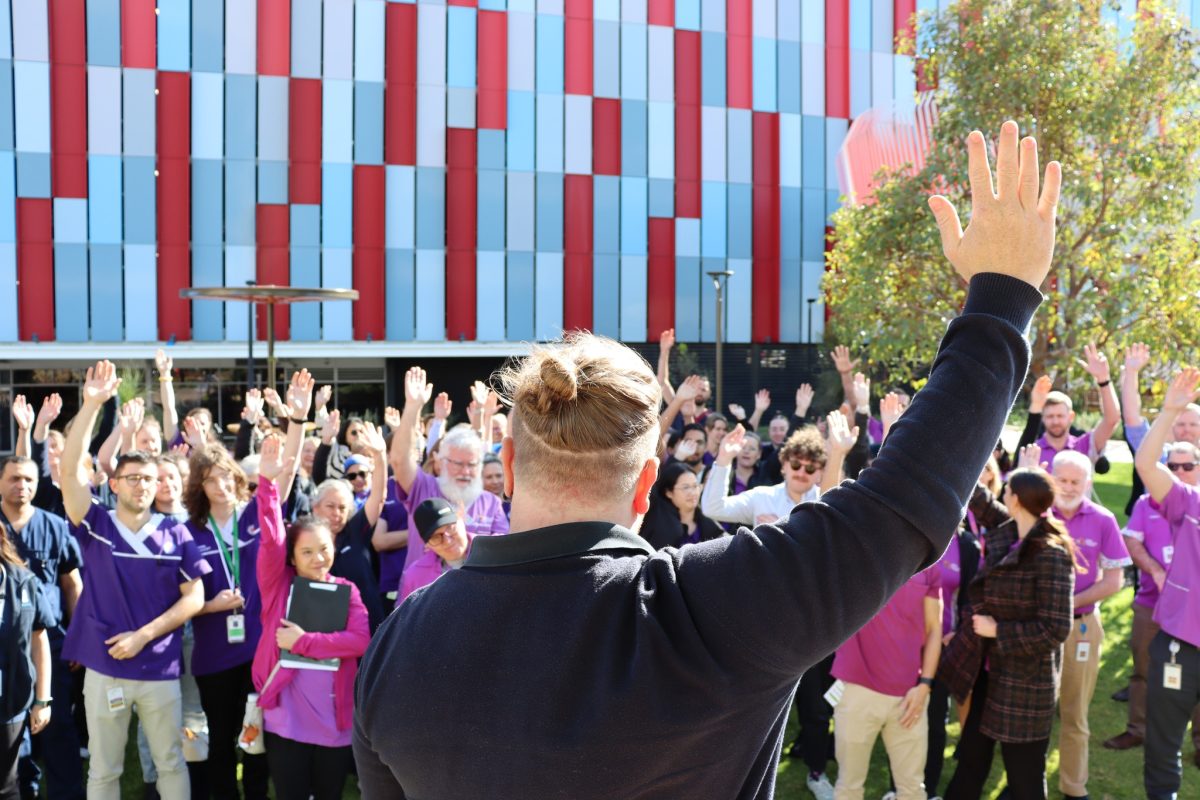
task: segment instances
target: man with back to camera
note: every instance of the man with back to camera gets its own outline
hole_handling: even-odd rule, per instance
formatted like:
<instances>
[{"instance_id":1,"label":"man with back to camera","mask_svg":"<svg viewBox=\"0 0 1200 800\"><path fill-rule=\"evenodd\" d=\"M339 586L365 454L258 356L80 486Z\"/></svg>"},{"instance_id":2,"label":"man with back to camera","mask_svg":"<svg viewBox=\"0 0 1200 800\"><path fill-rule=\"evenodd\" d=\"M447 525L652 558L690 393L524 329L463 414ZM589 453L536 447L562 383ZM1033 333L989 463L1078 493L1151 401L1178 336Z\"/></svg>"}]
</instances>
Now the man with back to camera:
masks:
<instances>
[{"instance_id":1,"label":"man with back to camera","mask_svg":"<svg viewBox=\"0 0 1200 800\"><path fill-rule=\"evenodd\" d=\"M1050 269L1061 169L1051 162L1040 199L1036 144L1009 121L1001 129L995 194L982 133L967 137L973 212L965 234L948 199L930 197L947 257L970 286L963 314L950 323L927 384L895 427L871 468L780 522L690 546L654 552L636 533L657 477L661 391L649 365L626 346L587 334L572 334L561 348L540 348L501 376L513 408L502 454L515 534L474 539L466 564L411 595L381 627L361 663L357 691L354 745L363 798L732 798L771 798L790 701L802 673L866 623L915 572L934 563L945 549L1024 380L1030 352L1024 335L1042 297L1037 289ZM971 437L945 437L939 432L971 421ZM472 747L446 747L471 730Z\"/></svg>"}]
</instances>

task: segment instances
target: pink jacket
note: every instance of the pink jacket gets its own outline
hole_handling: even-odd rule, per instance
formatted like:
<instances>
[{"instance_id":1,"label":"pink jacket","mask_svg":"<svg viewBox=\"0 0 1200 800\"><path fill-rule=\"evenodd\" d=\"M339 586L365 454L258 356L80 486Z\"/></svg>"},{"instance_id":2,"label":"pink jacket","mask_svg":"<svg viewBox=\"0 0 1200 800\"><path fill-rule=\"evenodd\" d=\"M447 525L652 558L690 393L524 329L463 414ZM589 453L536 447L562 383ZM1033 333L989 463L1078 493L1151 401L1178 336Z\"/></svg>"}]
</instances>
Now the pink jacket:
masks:
<instances>
[{"instance_id":1,"label":"pink jacket","mask_svg":"<svg viewBox=\"0 0 1200 800\"><path fill-rule=\"evenodd\" d=\"M260 692L279 660L280 650L276 643L275 633L285 615L289 590L296 570L287 563L286 530L282 517L278 488L274 482L260 476L257 491L261 541L257 563L257 576L262 605L263 634L257 645L252 667L253 684ZM334 709L337 728L345 731L352 726L354 687L359 657L365 652L370 640L368 615L358 590L350 581L330 576L329 581L350 585L351 597L346 630L335 633L306 633L297 640L292 652L310 658L340 658L341 662L334 679ZM279 669L258 702L261 708L268 709L278 707L280 692L295 678L295 669Z\"/></svg>"}]
</instances>

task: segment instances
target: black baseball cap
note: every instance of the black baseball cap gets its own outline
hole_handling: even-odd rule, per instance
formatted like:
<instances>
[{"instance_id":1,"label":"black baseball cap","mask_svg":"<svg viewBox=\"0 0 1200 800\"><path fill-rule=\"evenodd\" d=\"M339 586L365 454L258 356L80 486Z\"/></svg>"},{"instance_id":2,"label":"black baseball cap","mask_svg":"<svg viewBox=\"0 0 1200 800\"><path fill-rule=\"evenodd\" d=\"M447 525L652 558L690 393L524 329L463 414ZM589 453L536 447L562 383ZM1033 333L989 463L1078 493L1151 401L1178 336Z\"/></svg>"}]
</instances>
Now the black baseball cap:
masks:
<instances>
[{"instance_id":1,"label":"black baseball cap","mask_svg":"<svg viewBox=\"0 0 1200 800\"><path fill-rule=\"evenodd\" d=\"M453 524L457 521L457 514L453 506L445 499L438 497L427 499L418 505L413 514L417 530L423 542L428 542L438 529Z\"/></svg>"}]
</instances>

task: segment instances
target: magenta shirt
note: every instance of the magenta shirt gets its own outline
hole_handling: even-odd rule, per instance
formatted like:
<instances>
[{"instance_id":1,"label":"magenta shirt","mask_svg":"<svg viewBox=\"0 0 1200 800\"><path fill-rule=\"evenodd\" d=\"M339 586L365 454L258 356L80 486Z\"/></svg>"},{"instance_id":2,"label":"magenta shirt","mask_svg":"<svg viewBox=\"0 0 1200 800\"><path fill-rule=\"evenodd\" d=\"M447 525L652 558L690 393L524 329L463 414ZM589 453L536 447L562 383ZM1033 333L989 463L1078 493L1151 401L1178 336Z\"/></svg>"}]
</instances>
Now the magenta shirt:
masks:
<instances>
[{"instance_id":1,"label":"magenta shirt","mask_svg":"<svg viewBox=\"0 0 1200 800\"><path fill-rule=\"evenodd\" d=\"M1200 646L1200 591L1193 591L1200 584L1200 489L1188 486L1176 481L1162 503L1163 513L1175 528L1174 552L1163 589L1155 609L1154 619L1167 634L1195 646Z\"/></svg>"},{"instance_id":2,"label":"magenta shirt","mask_svg":"<svg viewBox=\"0 0 1200 800\"><path fill-rule=\"evenodd\" d=\"M922 654L925 638L924 598L939 597L941 591L939 569L929 568L911 577L877 614L861 629L837 650L831 673L834 677L850 683L861 685L880 693L902 698L918 681L921 672Z\"/></svg>"},{"instance_id":3,"label":"magenta shirt","mask_svg":"<svg viewBox=\"0 0 1200 800\"><path fill-rule=\"evenodd\" d=\"M1065 447L1060 450L1049 444L1045 434L1035 442L1041 449L1040 463L1045 463L1047 471L1052 468L1054 457L1063 450L1073 450L1081 453L1086 456L1091 457L1091 432L1078 436L1068 434Z\"/></svg>"},{"instance_id":4,"label":"magenta shirt","mask_svg":"<svg viewBox=\"0 0 1200 800\"><path fill-rule=\"evenodd\" d=\"M961 583L961 559L960 538L957 534L952 537L949 545L942 557L935 565L938 575L943 604L942 627L943 636L954 630L954 625L956 617L956 599Z\"/></svg>"},{"instance_id":5,"label":"magenta shirt","mask_svg":"<svg viewBox=\"0 0 1200 800\"><path fill-rule=\"evenodd\" d=\"M1055 517L1064 523L1074 541L1086 572L1075 576L1075 595L1077 596L1096 582L1100 568L1109 569L1120 568L1132 563L1122 536L1115 516L1105 508L1085 498L1071 519L1064 519L1055 507L1053 511ZM1093 604L1074 608L1074 615L1082 615L1092 612L1096 608Z\"/></svg>"},{"instance_id":6,"label":"magenta shirt","mask_svg":"<svg viewBox=\"0 0 1200 800\"><path fill-rule=\"evenodd\" d=\"M264 726L266 731L291 740L326 747L346 747L351 745L353 728L338 730L334 708L335 684L335 671L300 669L287 669L296 674L279 694L279 705L263 710Z\"/></svg>"},{"instance_id":7,"label":"magenta shirt","mask_svg":"<svg viewBox=\"0 0 1200 800\"><path fill-rule=\"evenodd\" d=\"M424 543L416 529L412 512L420 503L429 498L443 496L438 485L437 478L419 469L406 497L401 487L396 487L397 496L405 501L409 517L409 537L404 567L405 571L425 553ZM504 534L510 531L509 523L499 497L485 490L466 510L466 528L469 535L487 535Z\"/></svg>"},{"instance_id":8,"label":"magenta shirt","mask_svg":"<svg viewBox=\"0 0 1200 800\"><path fill-rule=\"evenodd\" d=\"M1122 534L1142 543L1151 557L1160 564L1169 569L1174 549L1173 542L1172 526L1163 514L1161 506L1147 494L1138 499ZM1159 598L1159 591L1153 578L1143 570L1139 570L1138 592L1134 601L1138 605L1149 608L1154 608Z\"/></svg>"}]
</instances>

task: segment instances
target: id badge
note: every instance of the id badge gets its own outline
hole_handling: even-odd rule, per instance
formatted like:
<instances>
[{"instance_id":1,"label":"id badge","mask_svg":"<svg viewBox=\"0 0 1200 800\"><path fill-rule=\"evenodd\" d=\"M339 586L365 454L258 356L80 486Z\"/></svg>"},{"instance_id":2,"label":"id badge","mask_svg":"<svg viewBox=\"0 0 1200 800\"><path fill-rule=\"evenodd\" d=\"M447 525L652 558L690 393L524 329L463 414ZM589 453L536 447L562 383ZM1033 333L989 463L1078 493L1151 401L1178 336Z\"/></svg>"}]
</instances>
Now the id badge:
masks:
<instances>
[{"instance_id":1,"label":"id badge","mask_svg":"<svg viewBox=\"0 0 1200 800\"><path fill-rule=\"evenodd\" d=\"M1077 642L1076 659L1079 662L1088 662L1090 659L1090 653L1091 643L1086 641Z\"/></svg>"},{"instance_id":2,"label":"id badge","mask_svg":"<svg viewBox=\"0 0 1200 800\"><path fill-rule=\"evenodd\" d=\"M123 690L120 686L107 689L108 710L111 712L117 712L125 709L125 700Z\"/></svg>"},{"instance_id":3,"label":"id badge","mask_svg":"<svg viewBox=\"0 0 1200 800\"><path fill-rule=\"evenodd\" d=\"M1164 688L1171 690L1182 690L1182 665L1175 663L1164 664L1163 681Z\"/></svg>"},{"instance_id":4,"label":"id badge","mask_svg":"<svg viewBox=\"0 0 1200 800\"><path fill-rule=\"evenodd\" d=\"M1175 547L1169 545L1163 547L1163 561L1164 565L1170 565L1172 562Z\"/></svg>"},{"instance_id":5,"label":"id badge","mask_svg":"<svg viewBox=\"0 0 1200 800\"><path fill-rule=\"evenodd\" d=\"M227 639L229 643L234 644L244 643L246 638L245 619L244 614L238 613L233 613L226 618L227 622Z\"/></svg>"}]
</instances>

